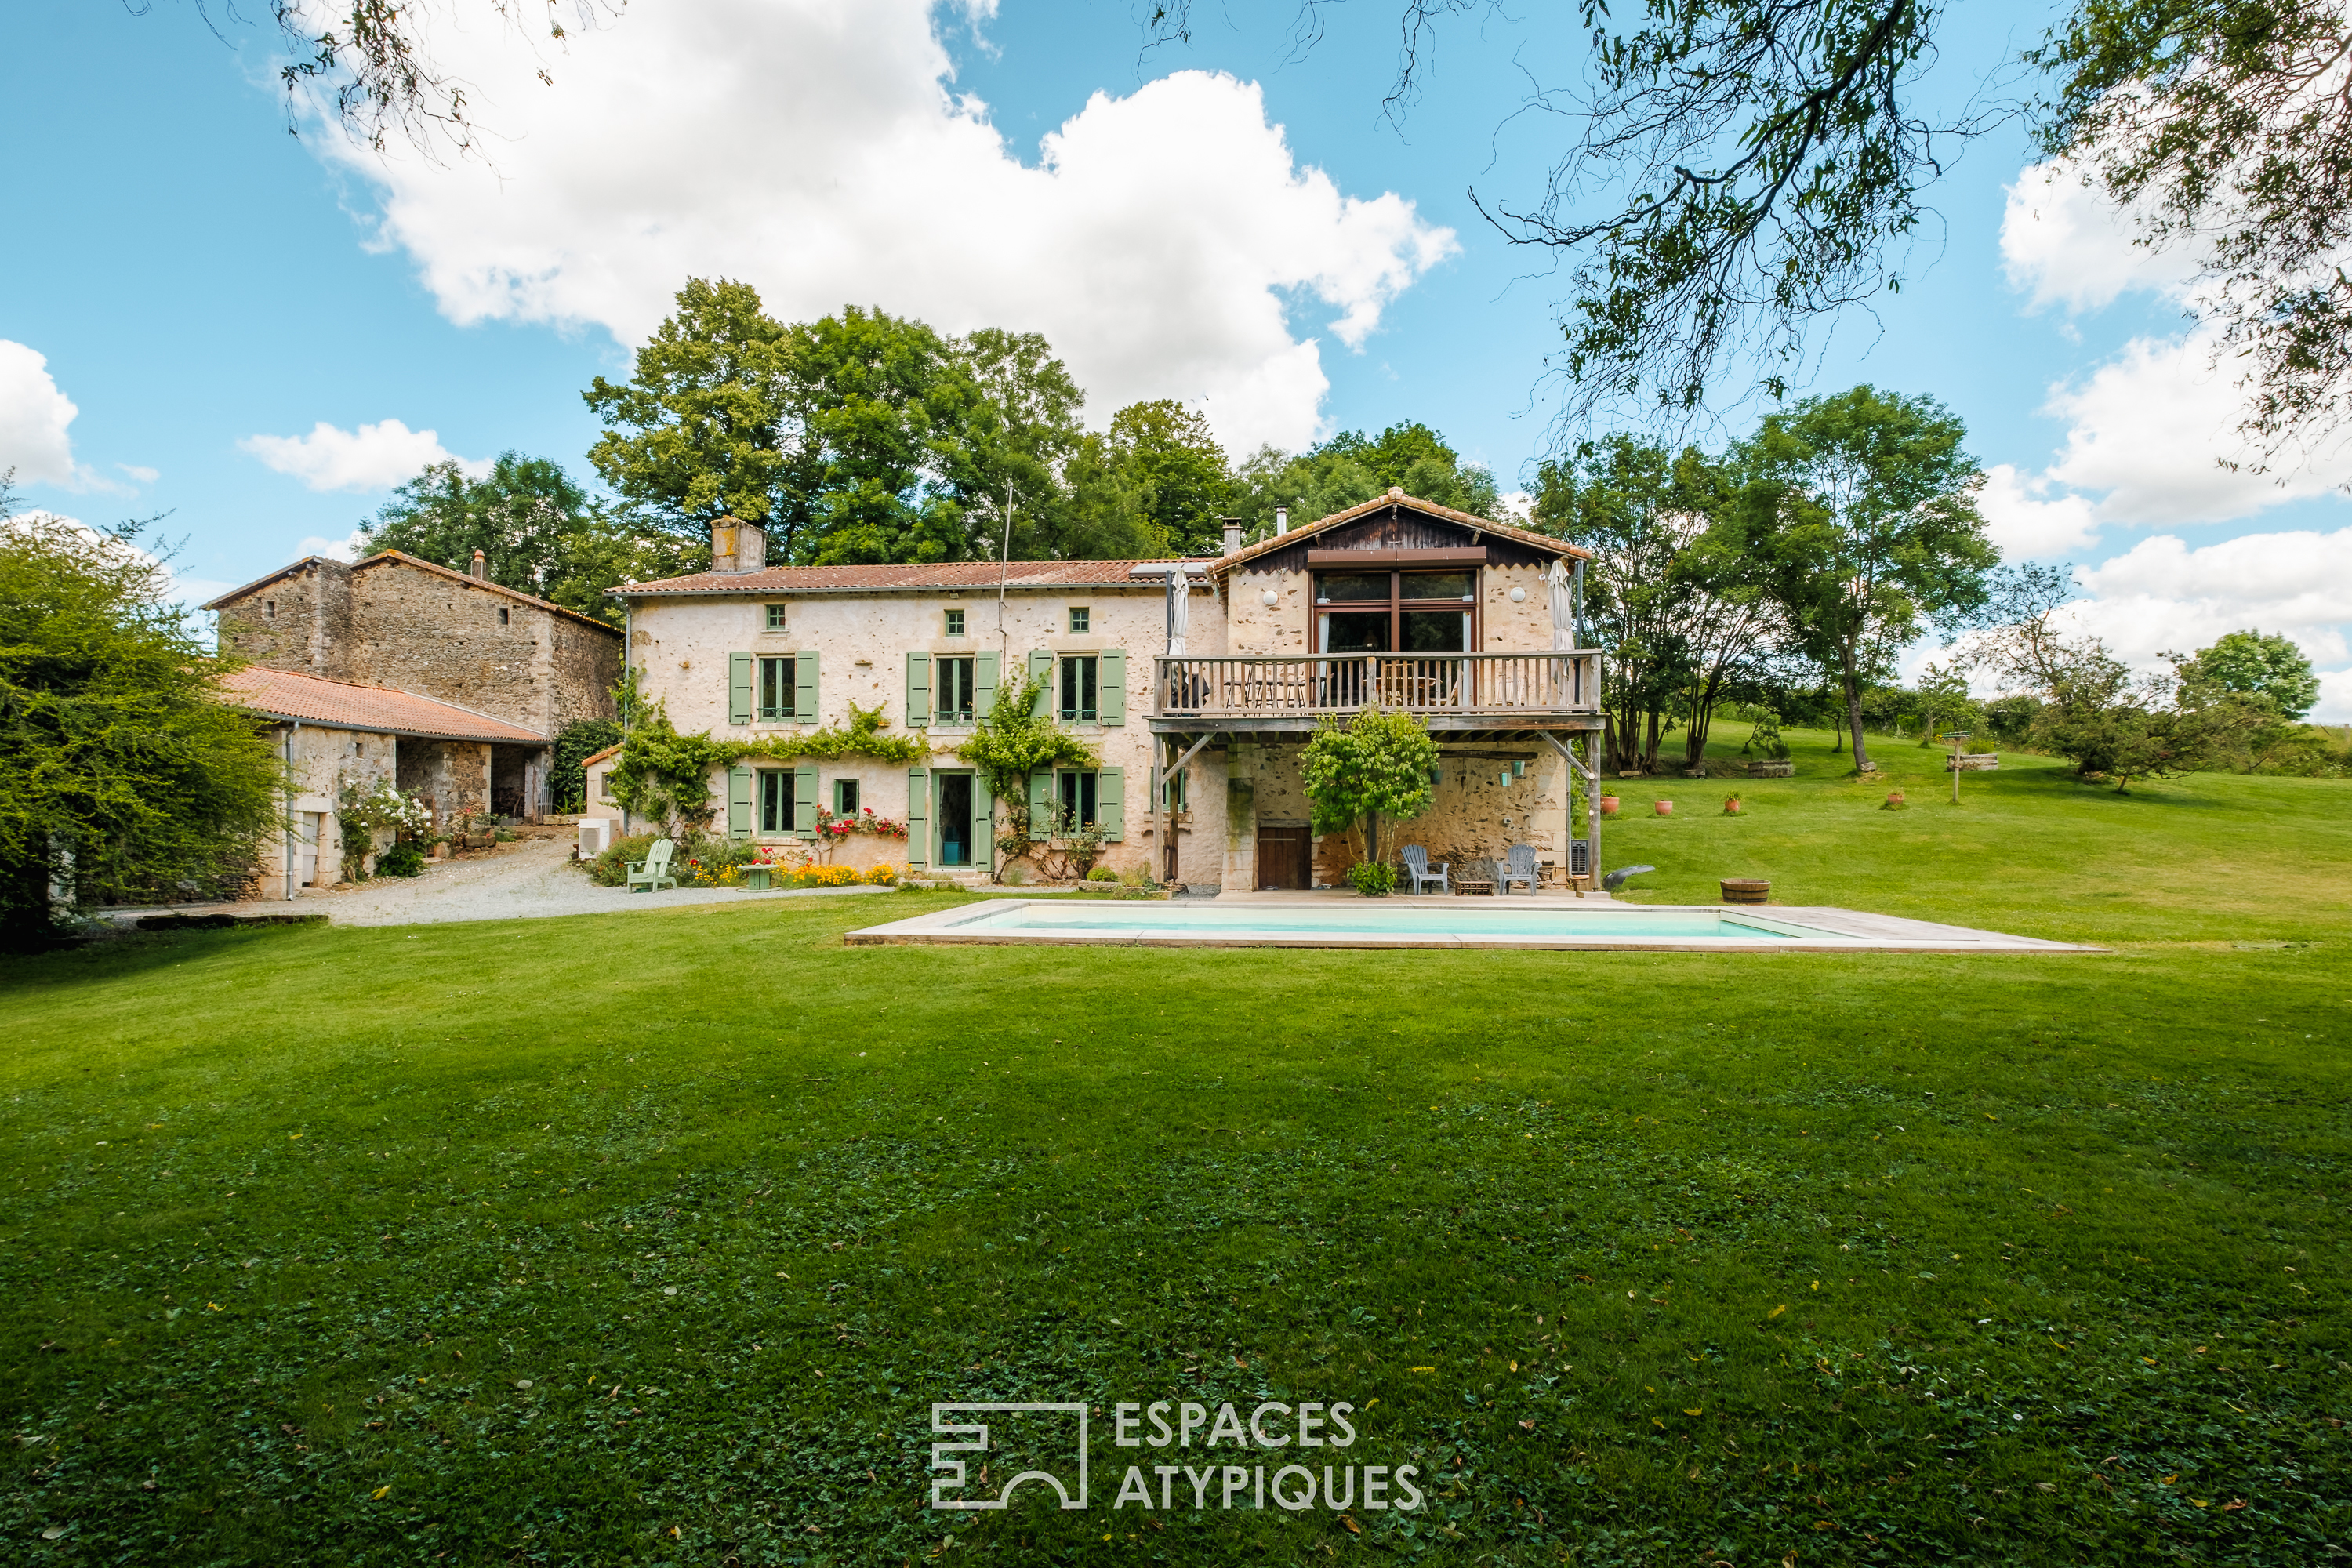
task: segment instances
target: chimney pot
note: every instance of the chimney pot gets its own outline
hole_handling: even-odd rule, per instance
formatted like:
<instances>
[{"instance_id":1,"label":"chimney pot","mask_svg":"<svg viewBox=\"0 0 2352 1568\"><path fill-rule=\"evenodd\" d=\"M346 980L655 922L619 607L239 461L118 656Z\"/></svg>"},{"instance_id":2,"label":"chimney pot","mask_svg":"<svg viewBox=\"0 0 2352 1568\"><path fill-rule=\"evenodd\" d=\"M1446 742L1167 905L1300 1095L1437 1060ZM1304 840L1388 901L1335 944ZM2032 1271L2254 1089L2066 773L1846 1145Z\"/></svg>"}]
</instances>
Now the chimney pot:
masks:
<instances>
[{"instance_id":1,"label":"chimney pot","mask_svg":"<svg viewBox=\"0 0 2352 1568\"><path fill-rule=\"evenodd\" d=\"M711 573L720 574L740 574L764 569L764 530L756 525L730 517L715 520L711 526Z\"/></svg>"},{"instance_id":2,"label":"chimney pot","mask_svg":"<svg viewBox=\"0 0 2352 1568\"><path fill-rule=\"evenodd\" d=\"M1240 520L1233 518L1226 518L1223 521L1223 553L1230 556L1238 553L1242 546L1242 531Z\"/></svg>"},{"instance_id":3,"label":"chimney pot","mask_svg":"<svg viewBox=\"0 0 2352 1568\"><path fill-rule=\"evenodd\" d=\"M478 548L473 552L470 570L471 576L478 581L486 581L486 566L484 552Z\"/></svg>"},{"instance_id":4,"label":"chimney pot","mask_svg":"<svg viewBox=\"0 0 2352 1568\"><path fill-rule=\"evenodd\" d=\"M1287 535L1287 507L1278 506L1276 510L1275 531L1276 536Z\"/></svg>"}]
</instances>

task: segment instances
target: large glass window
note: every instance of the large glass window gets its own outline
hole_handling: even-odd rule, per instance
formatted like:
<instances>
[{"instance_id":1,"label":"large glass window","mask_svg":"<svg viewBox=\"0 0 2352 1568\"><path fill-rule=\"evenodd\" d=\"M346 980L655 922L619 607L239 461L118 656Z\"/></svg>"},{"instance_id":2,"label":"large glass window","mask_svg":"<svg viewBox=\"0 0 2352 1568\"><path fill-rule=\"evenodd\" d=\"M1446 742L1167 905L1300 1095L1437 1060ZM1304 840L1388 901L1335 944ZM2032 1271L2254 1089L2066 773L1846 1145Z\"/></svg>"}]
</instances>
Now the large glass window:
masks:
<instances>
[{"instance_id":1,"label":"large glass window","mask_svg":"<svg viewBox=\"0 0 2352 1568\"><path fill-rule=\"evenodd\" d=\"M1444 572L1325 573L1316 578L1317 644L1318 652L1336 655L1383 652L1438 654L1472 651L1476 646L1475 611L1476 571L1467 569Z\"/></svg>"},{"instance_id":2,"label":"large glass window","mask_svg":"<svg viewBox=\"0 0 2352 1568\"><path fill-rule=\"evenodd\" d=\"M967 657L941 657L934 659L934 679L937 717L940 722L971 722L974 718L975 680L973 658Z\"/></svg>"},{"instance_id":3,"label":"large glass window","mask_svg":"<svg viewBox=\"0 0 2352 1568\"><path fill-rule=\"evenodd\" d=\"M1058 710L1060 719L1066 721L1093 721L1098 718L1098 658L1092 656L1073 656L1061 658L1058 668L1060 696Z\"/></svg>"},{"instance_id":4,"label":"large glass window","mask_svg":"<svg viewBox=\"0 0 2352 1568\"><path fill-rule=\"evenodd\" d=\"M795 718L796 659L789 658L762 658L758 660L759 714L763 721Z\"/></svg>"},{"instance_id":5,"label":"large glass window","mask_svg":"<svg viewBox=\"0 0 2352 1568\"><path fill-rule=\"evenodd\" d=\"M758 773L760 831L764 834L788 833L794 829L794 773L788 770L763 770Z\"/></svg>"}]
</instances>

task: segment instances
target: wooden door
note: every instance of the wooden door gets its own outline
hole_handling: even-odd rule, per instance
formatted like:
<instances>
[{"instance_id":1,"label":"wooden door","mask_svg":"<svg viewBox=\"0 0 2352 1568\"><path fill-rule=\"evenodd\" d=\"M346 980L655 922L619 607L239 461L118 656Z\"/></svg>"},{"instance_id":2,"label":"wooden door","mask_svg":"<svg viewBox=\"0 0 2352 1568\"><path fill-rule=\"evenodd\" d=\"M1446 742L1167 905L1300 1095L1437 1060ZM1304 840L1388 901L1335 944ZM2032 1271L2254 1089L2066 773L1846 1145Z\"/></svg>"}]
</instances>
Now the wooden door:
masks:
<instances>
[{"instance_id":1,"label":"wooden door","mask_svg":"<svg viewBox=\"0 0 2352 1568\"><path fill-rule=\"evenodd\" d=\"M1309 830L1304 826L1261 826L1257 832L1256 879L1260 889L1303 889L1307 888L1310 852Z\"/></svg>"}]
</instances>

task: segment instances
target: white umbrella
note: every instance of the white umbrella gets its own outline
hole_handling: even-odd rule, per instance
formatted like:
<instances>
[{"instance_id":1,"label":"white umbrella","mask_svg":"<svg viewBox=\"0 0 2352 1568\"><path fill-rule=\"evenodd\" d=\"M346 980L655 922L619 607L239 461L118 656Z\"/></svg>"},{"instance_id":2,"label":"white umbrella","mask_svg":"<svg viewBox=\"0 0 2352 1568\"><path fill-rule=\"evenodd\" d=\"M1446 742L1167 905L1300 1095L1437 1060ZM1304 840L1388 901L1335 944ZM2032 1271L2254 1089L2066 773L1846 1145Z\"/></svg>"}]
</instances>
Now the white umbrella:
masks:
<instances>
[{"instance_id":1,"label":"white umbrella","mask_svg":"<svg viewBox=\"0 0 2352 1568\"><path fill-rule=\"evenodd\" d=\"M1186 653L1186 638L1189 616L1189 582L1182 562L1170 563L1167 577L1167 653L1169 657L1183 657Z\"/></svg>"},{"instance_id":2,"label":"white umbrella","mask_svg":"<svg viewBox=\"0 0 2352 1568\"><path fill-rule=\"evenodd\" d=\"M1564 560L1555 559L1545 574L1552 630L1552 650L1565 652L1576 648L1576 628L1572 574Z\"/></svg>"}]
</instances>

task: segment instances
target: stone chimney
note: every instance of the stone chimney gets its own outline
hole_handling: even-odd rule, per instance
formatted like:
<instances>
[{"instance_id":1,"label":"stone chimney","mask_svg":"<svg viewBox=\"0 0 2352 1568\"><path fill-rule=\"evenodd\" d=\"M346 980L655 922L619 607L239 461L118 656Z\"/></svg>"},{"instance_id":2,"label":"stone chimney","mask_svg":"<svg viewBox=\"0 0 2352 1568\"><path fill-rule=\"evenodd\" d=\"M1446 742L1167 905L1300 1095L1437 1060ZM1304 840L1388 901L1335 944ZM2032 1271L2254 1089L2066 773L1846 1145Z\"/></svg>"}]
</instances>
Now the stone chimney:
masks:
<instances>
[{"instance_id":1,"label":"stone chimney","mask_svg":"<svg viewBox=\"0 0 2352 1568\"><path fill-rule=\"evenodd\" d=\"M1278 537L1286 535L1288 527L1287 517L1288 510L1286 506L1279 506L1276 509L1275 519L1275 534Z\"/></svg>"},{"instance_id":2,"label":"stone chimney","mask_svg":"<svg viewBox=\"0 0 2352 1568\"><path fill-rule=\"evenodd\" d=\"M756 524L746 522L730 516L716 520L711 526L711 573L721 574L740 574L764 570L764 530Z\"/></svg>"},{"instance_id":3,"label":"stone chimney","mask_svg":"<svg viewBox=\"0 0 2352 1568\"><path fill-rule=\"evenodd\" d=\"M473 552L470 568L470 576L477 581L486 581L486 564L484 552L478 548Z\"/></svg>"},{"instance_id":4,"label":"stone chimney","mask_svg":"<svg viewBox=\"0 0 2352 1568\"><path fill-rule=\"evenodd\" d=\"M1223 518L1223 554L1230 556L1238 553L1242 547L1242 528L1240 521L1234 518Z\"/></svg>"}]
</instances>

